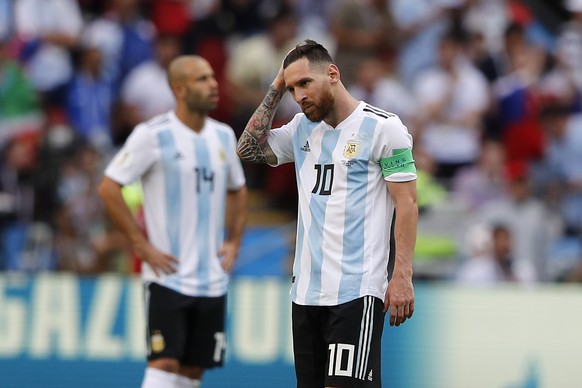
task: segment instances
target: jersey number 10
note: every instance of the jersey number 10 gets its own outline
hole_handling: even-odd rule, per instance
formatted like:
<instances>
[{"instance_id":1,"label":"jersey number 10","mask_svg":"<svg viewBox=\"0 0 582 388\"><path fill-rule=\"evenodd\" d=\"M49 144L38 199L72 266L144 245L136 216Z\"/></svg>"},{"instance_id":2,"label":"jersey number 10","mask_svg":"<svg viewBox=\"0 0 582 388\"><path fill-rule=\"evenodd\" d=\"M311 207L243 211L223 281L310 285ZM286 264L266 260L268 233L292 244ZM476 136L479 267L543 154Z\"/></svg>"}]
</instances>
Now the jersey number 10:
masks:
<instances>
[{"instance_id":1,"label":"jersey number 10","mask_svg":"<svg viewBox=\"0 0 582 388\"><path fill-rule=\"evenodd\" d=\"M316 194L323 195L331 195L332 185L333 187L334 169L334 164L315 164L316 176L316 182L314 187L310 193Z\"/></svg>"}]
</instances>

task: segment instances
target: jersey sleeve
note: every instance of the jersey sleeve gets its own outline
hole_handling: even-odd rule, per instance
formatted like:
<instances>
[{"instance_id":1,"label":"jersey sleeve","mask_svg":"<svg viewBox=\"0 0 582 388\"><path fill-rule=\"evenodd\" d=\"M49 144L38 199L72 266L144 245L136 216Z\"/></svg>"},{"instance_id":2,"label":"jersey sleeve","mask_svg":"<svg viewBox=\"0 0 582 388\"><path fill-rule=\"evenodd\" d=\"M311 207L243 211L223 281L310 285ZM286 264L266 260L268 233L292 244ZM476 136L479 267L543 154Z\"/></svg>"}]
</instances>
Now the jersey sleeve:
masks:
<instances>
[{"instance_id":1,"label":"jersey sleeve","mask_svg":"<svg viewBox=\"0 0 582 388\"><path fill-rule=\"evenodd\" d=\"M301 120L302 114L297 114L290 122L279 128L273 129L270 132L268 143L277 158L277 163L271 165L273 167L287 163L294 162L295 158L293 144L293 137Z\"/></svg>"},{"instance_id":2,"label":"jersey sleeve","mask_svg":"<svg viewBox=\"0 0 582 388\"><path fill-rule=\"evenodd\" d=\"M376 157L380 165L385 181L394 182L405 182L415 180L417 176L416 169L412 153L412 149L413 145L412 138L406 126L395 116L385 121L382 125L375 147Z\"/></svg>"},{"instance_id":3,"label":"jersey sleeve","mask_svg":"<svg viewBox=\"0 0 582 388\"><path fill-rule=\"evenodd\" d=\"M108 165L105 171L105 175L120 184L125 185L137 181L152 165L159 156L156 140L153 135L145 124L141 124L134 129L123 146Z\"/></svg>"}]
</instances>

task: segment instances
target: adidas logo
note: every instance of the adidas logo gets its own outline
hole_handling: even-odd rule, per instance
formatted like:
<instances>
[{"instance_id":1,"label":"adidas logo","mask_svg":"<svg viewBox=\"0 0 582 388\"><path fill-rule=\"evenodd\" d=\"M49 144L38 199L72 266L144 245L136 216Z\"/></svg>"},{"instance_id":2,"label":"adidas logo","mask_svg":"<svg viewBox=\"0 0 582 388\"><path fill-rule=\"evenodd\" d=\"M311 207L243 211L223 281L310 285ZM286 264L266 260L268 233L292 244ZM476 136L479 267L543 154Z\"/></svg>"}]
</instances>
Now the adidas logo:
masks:
<instances>
[{"instance_id":1,"label":"adidas logo","mask_svg":"<svg viewBox=\"0 0 582 388\"><path fill-rule=\"evenodd\" d=\"M302 151L306 152L310 152L310 148L309 143L310 142L306 141L305 145L300 148Z\"/></svg>"},{"instance_id":2,"label":"adidas logo","mask_svg":"<svg viewBox=\"0 0 582 388\"><path fill-rule=\"evenodd\" d=\"M372 371L371 369L367 377L368 381L372 381L373 380Z\"/></svg>"}]
</instances>

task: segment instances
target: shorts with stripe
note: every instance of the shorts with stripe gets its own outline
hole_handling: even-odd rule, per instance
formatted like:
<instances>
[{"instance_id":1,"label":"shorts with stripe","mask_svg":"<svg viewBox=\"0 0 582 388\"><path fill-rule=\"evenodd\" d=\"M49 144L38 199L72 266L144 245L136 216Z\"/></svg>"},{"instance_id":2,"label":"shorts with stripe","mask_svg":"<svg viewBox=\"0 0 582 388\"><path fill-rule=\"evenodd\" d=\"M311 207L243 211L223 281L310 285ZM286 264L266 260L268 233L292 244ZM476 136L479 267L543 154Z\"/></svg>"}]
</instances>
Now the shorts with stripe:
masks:
<instances>
[{"instance_id":1,"label":"shorts with stripe","mask_svg":"<svg viewBox=\"0 0 582 388\"><path fill-rule=\"evenodd\" d=\"M292 308L293 336L293 344L297 382L297 388L319 388L327 386L340 387L381 387L381 340L384 322L383 303L379 298L367 296L336 306L304 306L293 303Z\"/></svg>"},{"instance_id":2,"label":"shorts with stripe","mask_svg":"<svg viewBox=\"0 0 582 388\"><path fill-rule=\"evenodd\" d=\"M146 331L147 339L148 361L163 358L170 358L177 359L182 365L208 368L223 366L226 343L225 330L226 296L214 297L195 297L184 295L155 283L146 283L145 288L145 309L147 316L147 326Z\"/></svg>"}]
</instances>

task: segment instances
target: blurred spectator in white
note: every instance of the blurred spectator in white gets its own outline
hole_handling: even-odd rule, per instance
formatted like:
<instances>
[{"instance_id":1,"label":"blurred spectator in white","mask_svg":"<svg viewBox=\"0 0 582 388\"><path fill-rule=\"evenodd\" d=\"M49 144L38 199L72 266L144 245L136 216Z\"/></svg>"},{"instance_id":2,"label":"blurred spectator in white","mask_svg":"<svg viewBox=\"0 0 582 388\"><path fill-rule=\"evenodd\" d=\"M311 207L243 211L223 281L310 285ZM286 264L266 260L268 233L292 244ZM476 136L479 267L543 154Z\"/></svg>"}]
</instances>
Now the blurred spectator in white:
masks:
<instances>
[{"instance_id":1,"label":"blurred spectator in white","mask_svg":"<svg viewBox=\"0 0 582 388\"><path fill-rule=\"evenodd\" d=\"M562 27L557 40L554 55L555 61L555 65L543 80L542 85L544 92L559 100L563 103L570 105L578 111L582 111L582 0L565 0L565 7L570 13L570 18Z\"/></svg>"},{"instance_id":2,"label":"blurred spectator in white","mask_svg":"<svg viewBox=\"0 0 582 388\"><path fill-rule=\"evenodd\" d=\"M512 253L513 243L511 230L503 224L490 225L486 224L475 224L468 232L466 236L466 256L455 274L455 280L460 283L473 286L490 286L504 282L515 282L523 284L533 283L536 279L535 271L530 262L520 261L515 260Z\"/></svg>"},{"instance_id":3,"label":"blurred spectator in white","mask_svg":"<svg viewBox=\"0 0 582 388\"><path fill-rule=\"evenodd\" d=\"M129 72L139 64L152 58L153 54L154 41L156 33L153 23L142 15L139 0L105 0L104 12L97 18L89 23L86 27L87 38L94 42L100 48L103 58L103 71L106 79L112 83L114 90L117 90Z\"/></svg>"},{"instance_id":4,"label":"blurred spectator in white","mask_svg":"<svg viewBox=\"0 0 582 388\"><path fill-rule=\"evenodd\" d=\"M485 50L495 55L504 50L503 43L503 38L506 27L510 22L510 16L508 8L507 0L471 0L467 2L468 6L463 19L463 25L469 32L477 34L483 37Z\"/></svg>"},{"instance_id":5,"label":"blurred spectator in white","mask_svg":"<svg viewBox=\"0 0 582 388\"><path fill-rule=\"evenodd\" d=\"M24 64L28 75L36 89L42 94L44 103L53 106L64 106L66 84L74 74L69 51L76 45L83 26L83 21L79 3L75 0L18 0L14 4L16 30L18 37L23 43L20 53L20 57Z\"/></svg>"},{"instance_id":6,"label":"blurred spectator in white","mask_svg":"<svg viewBox=\"0 0 582 388\"><path fill-rule=\"evenodd\" d=\"M532 195L529 167L525 161L517 161L507 162L506 171L508 189L506 198L494 201L483 207L477 215L477 220L490 224L502 224L507 226L511 232L514 249L514 257L516 262L530 263L535 269L536 279L543 281L547 280L546 269L548 254L550 247L560 235L562 226L559 214L552 213L541 200Z\"/></svg>"},{"instance_id":7,"label":"blurred spectator in white","mask_svg":"<svg viewBox=\"0 0 582 388\"><path fill-rule=\"evenodd\" d=\"M436 176L448 185L459 168L472 164L478 158L482 133L482 121L489 102L488 86L484 77L466 58L463 51L463 37L457 32L452 30L441 37L439 48L439 61L438 65L422 73L415 82L415 92L419 105L419 114L423 120L417 136L419 143L437 163Z\"/></svg>"},{"instance_id":8,"label":"blurred spectator in white","mask_svg":"<svg viewBox=\"0 0 582 388\"><path fill-rule=\"evenodd\" d=\"M291 49L297 44L296 35L297 18L292 9L283 5L266 19L266 30L262 33L255 34L237 43L230 55L226 67L226 73L228 85L228 97L233 105L233 120L236 124L235 128L244 128L248 119L263 99L265 93L278 71L284 58ZM285 121L299 111L297 105L290 96L285 96L275 117L275 121Z\"/></svg>"},{"instance_id":9,"label":"blurred spectator in white","mask_svg":"<svg viewBox=\"0 0 582 388\"><path fill-rule=\"evenodd\" d=\"M180 54L181 46L180 41L172 35L164 35L156 37L155 46L155 56L134 68L128 75L122 85L118 109L116 113L116 138L117 142L126 137L138 123L146 121L158 114L165 112L174 108L175 104L175 99L168 84L167 69L171 61Z\"/></svg>"},{"instance_id":10,"label":"blurred spectator in white","mask_svg":"<svg viewBox=\"0 0 582 388\"><path fill-rule=\"evenodd\" d=\"M68 92L66 110L70 124L80 138L89 143L106 154L112 152L113 144L111 132L111 117L113 101L113 92L111 83L105 79L102 69L102 54L92 37L85 35L78 48L74 52L75 73L68 87Z\"/></svg>"},{"instance_id":11,"label":"blurred spectator in white","mask_svg":"<svg viewBox=\"0 0 582 388\"><path fill-rule=\"evenodd\" d=\"M386 0L340 0L332 13L330 23L330 30L337 43L334 60L342 71L341 75L342 83L348 87L355 82L357 70L362 60L380 56L391 56L395 54L398 37L398 29Z\"/></svg>"},{"instance_id":12,"label":"blurred spectator in white","mask_svg":"<svg viewBox=\"0 0 582 388\"><path fill-rule=\"evenodd\" d=\"M477 161L474 165L460 169L453 181L452 188L452 198L459 203L470 212L476 212L485 205L493 201L501 199L505 196L505 154L502 146L498 141L490 140L486 140L481 144L479 157Z\"/></svg>"},{"instance_id":13,"label":"blurred spectator in white","mask_svg":"<svg viewBox=\"0 0 582 388\"><path fill-rule=\"evenodd\" d=\"M546 107L542 114L542 121L546 136L547 145L543 163L546 168L547 174L539 178L553 198L554 202L558 204L567 236L582 236L582 114L578 113L572 115L570 106L558 104Z\"/></svg>"},{"instance_id":14,"label":"blurred spectator in white","mask_svg":"<svg viewBox=\"0 0 582 388\"><path fill-rule=\"evenodd\" d=\"M400 81L395 72L395 64L393 59L368 58L362 61L358 67L356 74L356 81L348 88L353 97L359 100L366 101L372 105L387 111L397 114L408 128L410 132L414 135L417 124L417 109L416 102L412 94Z\"/></svg>"},{"instance_id":15,"label":"blurred spectator in white","mask_svg":"<svg viewBox=\"0 0 582 388\"><path fill-rule=\"evenodd\" d=\"M398 73L406 86L411 87L418 73L436 64L437 60L437 50L440 38L451 25L449 11L462 5L464 0L390 0L389 5L398 27L400 41L398 55Z\"/></svg>"},{"instance_id":16,"label":"blurred spectator in white","mask_svg":"<svg viewBox=\"0 0 582 388\"><path fill-rule=\"evenodd\" d=\"M8 50L7 41L0 40L0 148L13 137L28 132L35 132L41 129L43 118L38 94L29 80L18 62L10 57Z\"/></svg>"}]
</instances>

